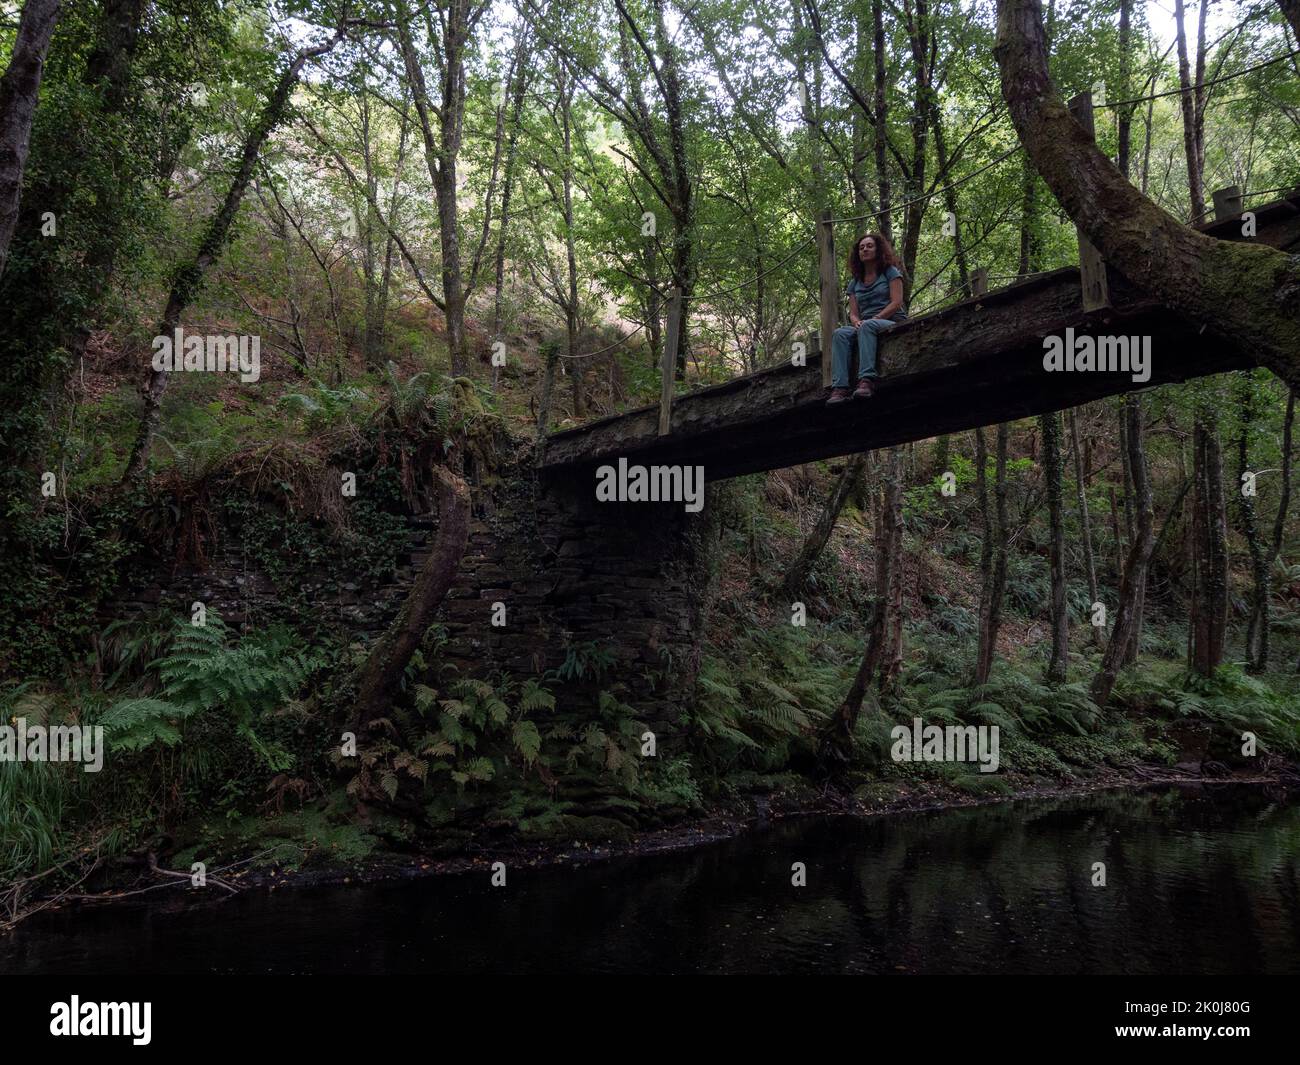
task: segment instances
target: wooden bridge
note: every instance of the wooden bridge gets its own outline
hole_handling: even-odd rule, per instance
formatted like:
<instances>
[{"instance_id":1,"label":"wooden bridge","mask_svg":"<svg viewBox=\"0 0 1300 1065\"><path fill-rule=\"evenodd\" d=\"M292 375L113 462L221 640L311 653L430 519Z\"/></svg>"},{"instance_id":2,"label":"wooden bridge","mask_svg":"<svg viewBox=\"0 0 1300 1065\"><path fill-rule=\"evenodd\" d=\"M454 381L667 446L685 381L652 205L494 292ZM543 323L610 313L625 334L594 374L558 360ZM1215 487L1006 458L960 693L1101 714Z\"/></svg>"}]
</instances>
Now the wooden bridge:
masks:
<instances>
[{"instance_id":1,"label":"wooden bridge","mask_svg":"<svg viewBox=\"0 0 1300 1065\"><path fill-rule=\"evenodd\" d=\"M1081 267L1070 267L973 297L944 310L902 323L884 337L880 349L880 379L874 399L824 405L828 353L810 351L806 366L782 365L673 398L669 389L660 403L549 435L542 469L547 473L576 472L625 457L629 463L702 465L709 481L878 448L1072 407L1111 395L1246 367L1253 363L1229 356L1214 335L1137 293L1081 239ZM1072 327L1077 335L1151 337L1150 380L1138 383L1126 372L1046 372L1043 339ZM1300 249L1300 191L1251 210L1257 227L1255 238L1242 238L1241 195L1223 189L1215 194L1216 221L1196 228L1220 239L1252 239L1286 250ZM837 310L833 302L827 319L827 284L823 268L823 337ZM839 286L832 276L831 298L838 303Z\"/></svg>"}]
</instances>

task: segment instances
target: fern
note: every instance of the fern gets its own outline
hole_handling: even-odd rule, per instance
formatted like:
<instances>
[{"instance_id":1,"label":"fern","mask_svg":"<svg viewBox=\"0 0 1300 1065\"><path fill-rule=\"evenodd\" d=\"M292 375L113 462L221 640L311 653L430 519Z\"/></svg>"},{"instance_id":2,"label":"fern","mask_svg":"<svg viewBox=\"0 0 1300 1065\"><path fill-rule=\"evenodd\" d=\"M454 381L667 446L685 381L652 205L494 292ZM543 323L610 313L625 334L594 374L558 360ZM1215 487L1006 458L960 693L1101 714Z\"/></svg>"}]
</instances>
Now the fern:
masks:
<instances>
[{"instance_id":1,"label":"fern","mask_svg":"<svg viewBox=\"0 0 1300 1065\"><path fill-rule=\"evenodd\" d=\"M138 751L157 743L172 747L182 739L179 722L199 711L198 706L175 703L155 698L142 697L117 701L99 719L112 746L115 750Z\"/></svg>"},{"instance_id":2,"label":"fern","mask_svg":"<svg viewBox=\"0 0 1300 1065\"><path fill-rule=\"evenodd\" d=\"M246 637L237 647L228 646L229 631L218 615L209 613L204 627L178 620L172 632L167 653L152 664L161 690L150 695L125 698L113 703L100 718L111 748L137 752L157 744L170 747L182 741L184 721L218 708L229 714L237 734L245 740L261 760L278 773L292 764L287 753L261 739L255 727L263 715L293 699L316 667L316 660L293 648L289 637L281 630L271 630L256 637Z\"/></svg>"},{"instance_id":3,"label":"fern","mask_svg":"<svg viewBox=\"0 0 1300 1065\"><path fill-rule=\"evenodd\" d=\"M514 723L512 727L512 740L515 747L528 764L535 762L541 748L541 736L535 724L531 721L521 720Z\"/></svg>"}]
</instances>

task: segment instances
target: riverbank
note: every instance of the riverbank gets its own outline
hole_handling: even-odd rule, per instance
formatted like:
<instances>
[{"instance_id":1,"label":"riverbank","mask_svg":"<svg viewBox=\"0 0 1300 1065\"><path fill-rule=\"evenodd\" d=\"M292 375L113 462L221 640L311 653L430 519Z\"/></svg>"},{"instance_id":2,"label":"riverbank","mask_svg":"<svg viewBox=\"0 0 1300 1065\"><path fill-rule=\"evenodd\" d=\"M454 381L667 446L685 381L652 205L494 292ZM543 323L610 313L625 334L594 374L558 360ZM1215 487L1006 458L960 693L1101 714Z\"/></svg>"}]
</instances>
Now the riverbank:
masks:
<instances>
[{"instance_id":1,"label":"riverbank","mask_svg":"<svg viewBox=\"0 0 1300 1065\"><path fill-rule=\"evenodd\" d=\"M1262 783L1179 784L1066 790L1017 802L976 802L920 814L775 816L748 826L713 826L716 843L582 863L583 855L533 868L509 865L505 883L480 866L463 875L413 874L327 885L245 890L218 905L191 905L183 892L160 891L152 904L49 912L0 940L0 968L12 973L185 976L203 974L564 974L669 973L1232 974L1297 972L1294 941L1300 922L1293 895L1300 810L1295 793Z\"/></svg>"},{"instance_id":2,"label":"riverbank","mask_svg":"<svg viewBox=\"0 0 1300 1065\"><path fill-rule=\"evenodd\" d=\"M1186 766L1136 765L1123 770L1106 768L1090 779L1060 783L1008 775L998 777L1007 787L998 793L974 794L936 780L911 783L876 781L850 792L829 786L818 789L810 785L748 796L727 807L719 807L670 827L632 833L623 840L575 839L524 840L517 838L470 844L452 854L429 850L379 853L362 860L331 861L327 853L299 852L297 860L280 858L275 848L251 854L230 854L203 866L207 883L202 889L193 886L193 869L173 860L171 869L154 854L133 857L147 866L148 873L125 866L107 873L111 884L92 894L64 893L47 898L35 898L0 931L8 931L36 913L74 908L155 907L169 911L214 906L246 893L270 892L476 874L489 878L496 862L507 870L586 866L615 859L645 857L707 847L783 821L804 817L838 816L861 819L993 805L1022 800L1071 798L1106 791L1140 791L1155 787L1236 785L1275 786L1300 792L1300 765L1273 758L1265 771L1205 775Z\"/></svg>"}]
</instances>

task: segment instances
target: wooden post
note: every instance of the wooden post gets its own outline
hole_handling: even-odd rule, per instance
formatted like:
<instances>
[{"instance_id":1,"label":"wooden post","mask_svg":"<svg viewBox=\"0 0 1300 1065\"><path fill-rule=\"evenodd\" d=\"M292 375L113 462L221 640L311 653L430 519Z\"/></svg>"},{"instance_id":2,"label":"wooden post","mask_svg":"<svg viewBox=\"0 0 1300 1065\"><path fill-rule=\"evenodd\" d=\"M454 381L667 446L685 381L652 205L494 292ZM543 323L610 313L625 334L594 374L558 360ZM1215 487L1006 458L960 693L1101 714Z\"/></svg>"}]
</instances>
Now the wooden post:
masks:
<instances>
[{"instance_id":1,"label":"wooden post","mask_svg":"<svg viewBox=\"0 0 1300 1065\"><path fill-rule=\"evenodd\" d=\"M666 435L670 432L672 407L674 392L674 380L679 343L680 325L680 314L682 295L680 287L675 286L670 290L668 308L668 323L662 358L661 375L661 396L659 416L658 436Z\"/></svg>"},{"instance_id":2,"label":"wooden post","mask_svg":"<svg viewBox=\"0 0 1300 1065\"><path fill-rule=\"evenodd\" d=\"M838 282L835 261L834 240L830 212L828 208L822 212L818 227L820 296L821 354L822 385L829 388L832 378L832 362L831 358L833 335L838 325Z\"/></svg>"},{"instance_id":3,"label":"wooden post","mask_svg":"<svg viewBox=\"0 0 1300 1065\"><path fill-rule=\"evenodd\" d=\"M988 290L989 272L988 267L981 267L973 271L970 278L971 292L972 297L982 296L987 294Z\"/></svg>"},{"instance_id":4,"label":"wooden post","mask_svg":"<svg viewBox=\"0 0 1300 1065\"><path fill-rule=\"evenodd\" d=\"M1078 230L1079 260L1081 279L1083 310L1090 311L1110 307L1105 263L1098 251L1082 232ZM1091 138L1095 138L1091 92L1083 92L1072 98L1068 104L1069 111Z\"/></svg>"},{"instance_id":5,"label":"wooden post","mask_svg":"<svg viewBox=\"0 0 1300 1065\"><path fill-rule=\"evenodd\" d=\"M1231 185L1212 192L1214 215L1216 222L1240 216L1244 208L1241 186Z\"/></svg>"}]
</instances>

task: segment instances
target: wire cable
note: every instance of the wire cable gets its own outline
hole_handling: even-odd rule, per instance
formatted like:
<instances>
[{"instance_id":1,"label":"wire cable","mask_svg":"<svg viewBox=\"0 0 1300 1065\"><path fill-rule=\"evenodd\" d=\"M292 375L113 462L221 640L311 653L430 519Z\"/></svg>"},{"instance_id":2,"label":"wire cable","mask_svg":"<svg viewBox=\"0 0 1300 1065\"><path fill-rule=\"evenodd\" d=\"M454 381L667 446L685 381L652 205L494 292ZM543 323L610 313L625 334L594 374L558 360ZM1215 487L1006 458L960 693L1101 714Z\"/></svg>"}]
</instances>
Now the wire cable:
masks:
<instances>
[{"instance_id":1,"label":"wire cable","mask_svg":"<svg viewBox=\"0 0 1300 1065\"><path fill-rule=\"evenodd\" d=\"M1097 108L1121 107L1189 92L1193 92L1255 72L1300 54L1300 50L1293 50L1239 71L1213 78L1196 86L1174 89L1121 101L1110 101L1094 105Z\"/></svg>"}]
</instances>

